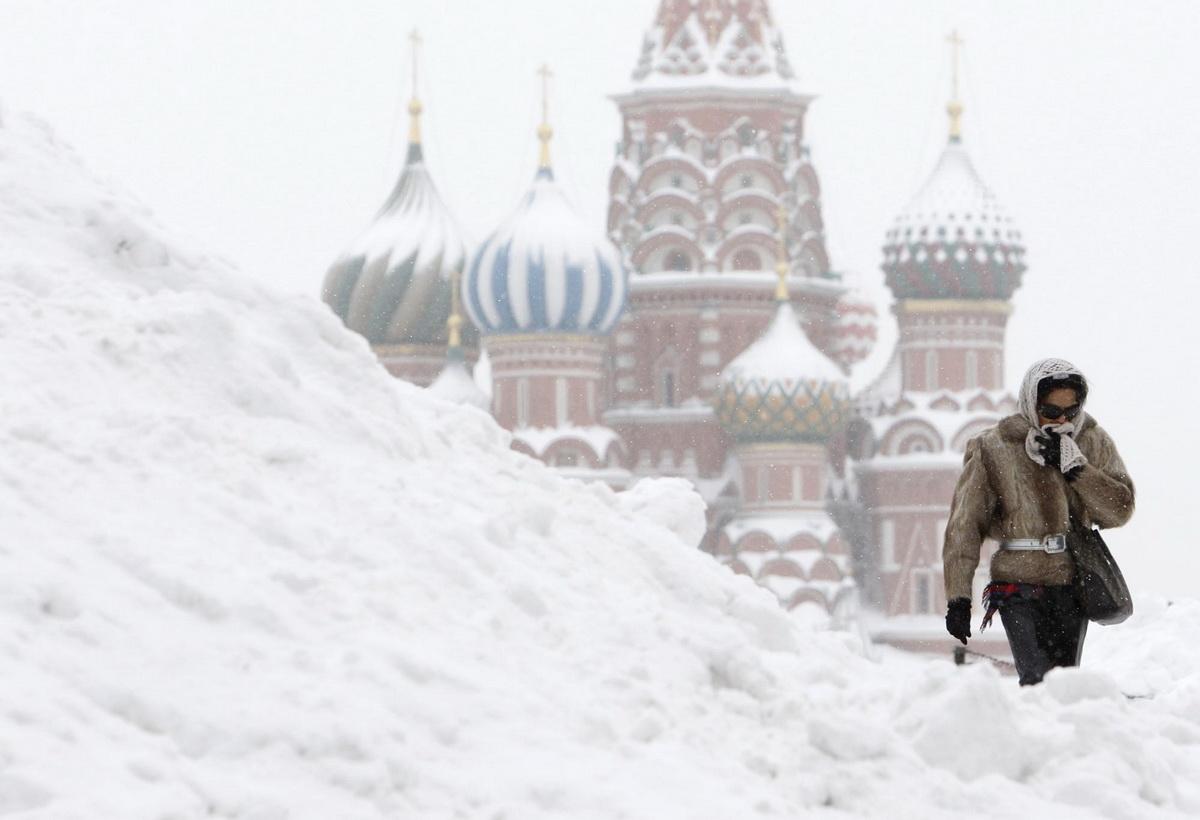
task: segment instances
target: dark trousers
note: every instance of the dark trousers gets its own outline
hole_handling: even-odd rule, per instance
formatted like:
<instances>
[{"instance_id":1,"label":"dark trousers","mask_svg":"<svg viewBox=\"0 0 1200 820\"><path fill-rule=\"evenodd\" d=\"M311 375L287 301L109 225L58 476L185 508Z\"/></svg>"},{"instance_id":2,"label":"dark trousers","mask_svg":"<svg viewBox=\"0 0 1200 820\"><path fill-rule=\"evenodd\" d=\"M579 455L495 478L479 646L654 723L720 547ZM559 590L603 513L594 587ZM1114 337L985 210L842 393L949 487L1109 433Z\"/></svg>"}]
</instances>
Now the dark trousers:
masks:
<instances>
[{"instance_id":1,"label":"dark trousers","mask_svg":"<svg viewBox=\"0 0 1200 820\"><path fill-rule=\"evenodd\" d=\"M1069 586L1042 586L1040 594L1023 591L1013 595L999 605L999 611L1018 673L1021 686L1039 683L1050 668L1062 666L1078 666L1088 623L1078 604L1074 588Z\"/></svg>"}]
</instances>

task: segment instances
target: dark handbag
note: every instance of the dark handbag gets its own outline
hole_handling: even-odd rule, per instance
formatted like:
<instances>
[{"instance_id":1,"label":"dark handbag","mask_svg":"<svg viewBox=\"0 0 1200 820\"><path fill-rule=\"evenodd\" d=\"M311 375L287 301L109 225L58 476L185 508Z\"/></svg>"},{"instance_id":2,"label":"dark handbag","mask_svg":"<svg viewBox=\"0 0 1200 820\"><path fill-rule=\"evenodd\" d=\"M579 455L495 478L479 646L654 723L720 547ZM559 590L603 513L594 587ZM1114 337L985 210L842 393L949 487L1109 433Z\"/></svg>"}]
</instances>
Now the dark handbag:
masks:
<instances>
[{"instance_id":1,"label":"dark handbag","mask_svg":"<svg viewBox=\"0 0 1200 820\"><path fill-rule=\"evenodd\" d=\"M1132 614L1133 604L1129 589L1121 571L1098 530L1079 526L1075 521L1068 536L1067 546L1075 564L1075 575L1074 584L1078 600L1087 619L1105 625L1120 624Z\"/></svg>"}]
</instances>

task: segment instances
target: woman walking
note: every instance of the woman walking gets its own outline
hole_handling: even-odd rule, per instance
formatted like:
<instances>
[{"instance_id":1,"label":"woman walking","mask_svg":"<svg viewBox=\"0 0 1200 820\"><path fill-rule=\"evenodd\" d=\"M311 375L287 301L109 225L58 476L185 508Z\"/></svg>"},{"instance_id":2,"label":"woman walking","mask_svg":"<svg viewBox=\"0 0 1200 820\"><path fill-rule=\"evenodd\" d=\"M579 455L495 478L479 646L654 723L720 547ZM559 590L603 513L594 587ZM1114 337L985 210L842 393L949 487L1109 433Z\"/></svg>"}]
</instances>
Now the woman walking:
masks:
<instances>
[{"instance_id":1,"label":"woman walking","mask_svg":"<svg viewBox=\"0 0 1200 820\"><path fill-rule=\"evenodd\" d=\"M946 620L947 631L966 645L970 632L972 582L984 539L995 539L1000 546L991 559L991 582L984 591L984 629L998 609L1022 685L1037 684L1051 667L1078 665L1088 624L1073 588L1074 563L1066 548L1067 533L1074 529L1119 527L1128 521L1134 510L1134 486L1111 438L1084 410L1089 385L1081 372L1063 359L1045 359L1034 364L1024 377L1019 396L1019 411L968 441L961 474L954 493L943 548L944 576L948 605Z\"/></svg>"}]
</instances>

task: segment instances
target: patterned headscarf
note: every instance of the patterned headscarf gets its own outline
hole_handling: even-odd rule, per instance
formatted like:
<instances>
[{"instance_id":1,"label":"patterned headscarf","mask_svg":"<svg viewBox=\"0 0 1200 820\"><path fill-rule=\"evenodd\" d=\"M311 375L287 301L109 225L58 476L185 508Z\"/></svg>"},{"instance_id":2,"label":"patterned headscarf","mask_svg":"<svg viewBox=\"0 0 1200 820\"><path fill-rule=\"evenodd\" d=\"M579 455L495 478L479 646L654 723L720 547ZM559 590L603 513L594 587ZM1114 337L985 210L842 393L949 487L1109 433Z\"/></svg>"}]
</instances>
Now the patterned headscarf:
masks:
<instances>
[{"instance_id":1,"label":"patterned headscarf","mask_svg":"<svg viewBox=\"0 0 1200 820\"><path fill-rule=\"evenodd\" d=\"M1073 421L1039 426L1038 401L1038 387L1044 379L1064 379L1064 386L1071 386L1065 380L1070 376L1076 376L1083 384L1085 389L1079 397L1081 405L1086 397L1087 378L1069 362L1061 359L1049 358L1037 362L1029 368L1023 379L1017 405L1021 413L1032 425L1026 439L1026 452L1033 461L1044 466L1045 462L1036 439L1040 435L1047 433L1059 433L1061 445L1061 470L1064 474L1076 467L1086 464L1087 460L1074 440L1074 436L1082 427L1086 416L1082 409Z\"/></svg>"}]
</instances>

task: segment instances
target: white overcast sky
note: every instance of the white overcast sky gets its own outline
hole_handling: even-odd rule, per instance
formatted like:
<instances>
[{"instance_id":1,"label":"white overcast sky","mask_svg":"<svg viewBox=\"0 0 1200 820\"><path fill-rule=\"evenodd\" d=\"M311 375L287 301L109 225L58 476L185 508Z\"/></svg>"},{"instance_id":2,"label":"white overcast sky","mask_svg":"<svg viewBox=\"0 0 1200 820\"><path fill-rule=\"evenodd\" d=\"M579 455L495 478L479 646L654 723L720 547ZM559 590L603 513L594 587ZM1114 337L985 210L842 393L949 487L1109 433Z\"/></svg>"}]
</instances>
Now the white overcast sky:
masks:
<instances>
[{"instance_id":1,"label":"white overcast sky","mask_svg":"<svg viewBox=\"0 0 1200 820\"><path fill-rule=\"evenodd\" d=\"M930 170L944 141L949 73L945 35L956 26L964 36L965 142L978 167L1026 235L1029 265L1009 328L1008 384L1015 386L1029 361L1049 354L1072 359L1093 381L1092 411L1116 438L1139 488L1139 510L1132 524L1109 539L1135 587L1183 593L1200 563L1193 505L1200 457L1196 424L1200 221L1200 3L1189 0L977 0L774 0L771 6L803 89L815 95L806 130L822 186L828 241L835 267L849 272L879 301L885 342L864 368L878 368L895 331L878 267L883 231ZM101 172L140 195L165 222L199 247L224 255L252 276L316 298L326 266L369 220L391 187L402 157L410 79L408 31L419 27L425 41L420 88L426 107L426 153L444 197L472 240L481 240L515 203L535 170L539 64L547 62L555 73L551 97L556 172L585 216L603 231L608 171L620 123L609 96L625 85L658 0L342 0L0 0L0 105L41 115Z\"/></svg>"}]
</instances>

